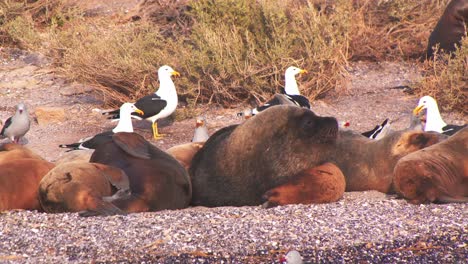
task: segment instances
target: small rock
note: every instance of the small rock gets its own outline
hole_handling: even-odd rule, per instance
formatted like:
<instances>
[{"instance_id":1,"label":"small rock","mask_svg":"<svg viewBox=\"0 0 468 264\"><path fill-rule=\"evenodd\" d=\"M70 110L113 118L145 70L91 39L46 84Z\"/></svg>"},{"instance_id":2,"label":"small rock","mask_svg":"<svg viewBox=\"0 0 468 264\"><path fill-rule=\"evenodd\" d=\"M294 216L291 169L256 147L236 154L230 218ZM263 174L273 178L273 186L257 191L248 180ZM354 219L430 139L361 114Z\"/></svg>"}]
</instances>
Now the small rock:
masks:
<instances>
[{"instance_id":1,"label":"small rock","mask_svg":"<svg viewBox=\"0 0 468 264\"><path fill-rule=\"evenodd\" d=\"M40 107L36 107L35 112L35 114L37 118L38 124L42 126L51 123L58 123L62 122L66 120L65 109L61 107L51 107L44 106Z\"/></svg>"}]
</instances>

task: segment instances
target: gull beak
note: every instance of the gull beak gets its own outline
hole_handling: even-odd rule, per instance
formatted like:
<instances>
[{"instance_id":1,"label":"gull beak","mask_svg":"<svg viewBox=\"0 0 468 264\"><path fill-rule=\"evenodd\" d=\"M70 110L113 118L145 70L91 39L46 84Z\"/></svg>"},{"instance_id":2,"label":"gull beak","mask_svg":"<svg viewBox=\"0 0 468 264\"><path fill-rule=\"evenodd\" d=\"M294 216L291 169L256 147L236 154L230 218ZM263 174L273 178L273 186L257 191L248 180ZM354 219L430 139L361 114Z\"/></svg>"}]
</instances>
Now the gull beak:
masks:
<instances>
[{"instance_id":1,"label":"gull beak","mask_svg":"<svg viewBox=\"0 0 468 264\"><path fill-rule=\"evenodd\" d=\"M415 108L414 107L413 114L414 115L416 115L414 116L418 115L421 111L422 110L424 109L424 105L419 105Z\"/></svg>"},{"instance_id":2,"label":"gull beak","mask_svg":"<svg viewBox=\"0 0 468 264\"><path fill-rule=\"evenodd\" d=\"M303 69L302 68L299 72L300 74L304 74L309 72L308 71Z\"/></svg>"},{"instance_id":3,"label":"gull beak","mask_svg":"<svg viewBox=\"0 0 468 264\"><path fill-rule=\"evenodd\" d=\"M180 73L176 71L171 72L171 74L175 76L180 76Z\"/></svg>"},{"instance_id":4,"label":"gull beak","mask_svg":"<svg viewBox=\"0 0 468 264\"><path fill-rule=\"evenodd\" d=\"M144 115L144 112L143 111L139 109L135 109L135 111L133 111L141 115Z\"/></svg>"}]
</instances>

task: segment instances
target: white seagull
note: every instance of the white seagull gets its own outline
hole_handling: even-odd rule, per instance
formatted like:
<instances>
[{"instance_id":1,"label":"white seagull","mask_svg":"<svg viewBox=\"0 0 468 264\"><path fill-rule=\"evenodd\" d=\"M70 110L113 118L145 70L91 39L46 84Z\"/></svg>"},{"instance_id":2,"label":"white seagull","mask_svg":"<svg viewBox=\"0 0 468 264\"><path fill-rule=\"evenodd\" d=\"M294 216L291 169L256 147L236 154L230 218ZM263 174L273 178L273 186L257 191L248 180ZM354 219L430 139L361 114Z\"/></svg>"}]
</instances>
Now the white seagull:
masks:
<instances>
[{"instance_id":1,"label":"white seagull","mask_svg":"<svg viewBox=\"0 0 468 264\"><path fill-rule=\"evenodd\" d=\"M16 111L14 116L8 118L5 123L0 133L0 136L7 137L13 142L18 143L21 138L29 131L30 127L30 121L28 111L26 107L22 102L16 106Z\"/></svg>"},{"instance_id":2,"label":"white seagull","mask_svg":"<svg viewBox=\"0 0 468 264\"><path fill-rule=\"evenodd\" d=\"M192 137L192 142L203 142L207 141L209 137L208 130L206 126L206 121L204 117L200 116L196 118L196 126L193 138Z\"/></svg>"},{"instance_id":3,"label":"white seagull","mask_svg":"<svg viewBox=\"0 0 468 264\"><path fill-rule=\"evenodd\" d=\"M160 139L163 135L158 133L157 120L170 116L176 109L178 102L178 97L174 83L171 78L171 76L180 76L179 72L173 70L170 66L164 65L158 69L158 76L160 83L159 89L154 93L139 99L134 103L136 107L144 112L145 114L133 113L131 117L141 120L145 119L151 121L154 139ZM111 115L110 119L119 119L119 115L116 109L108 112L104 112L103 115Z\"/></svg>"},{"instance_id":4,"label":"white seagull","mask_svg":"<svg viewBox=\"0 0 468 264\"><path fill-rule=\"evenodd\" d=\"M100 133L94 136L81 139L76 143L59 145L59 147L64 148L69 148L69 151L73 150L86 149L94 149L101 144L112 140L112 136L116 133L121 132L133 132L133 127L131 118L131 114L135 112L144 115L144 112L137 108L134 104L130 103L123 103L119 110L121 118L119 120L117 126L113 130Z\"/></svg>"},{"instance_id":5,"label":"white seagull","mask_svg":"<svg viewBox=\"0 0 468 264\"><path fill-rule=\"evenodd\" d=\"M429 96L423 96L419 101L417 107L413 111L413 115L417 115L424 109L426 109L426 121L424 131L433 131L441 133L448 135L452 135L459 130L467 126L466 124L461 126L448 124L444 122L440 114L437 102L433 97Z\"/></svg>"}]
</instances>

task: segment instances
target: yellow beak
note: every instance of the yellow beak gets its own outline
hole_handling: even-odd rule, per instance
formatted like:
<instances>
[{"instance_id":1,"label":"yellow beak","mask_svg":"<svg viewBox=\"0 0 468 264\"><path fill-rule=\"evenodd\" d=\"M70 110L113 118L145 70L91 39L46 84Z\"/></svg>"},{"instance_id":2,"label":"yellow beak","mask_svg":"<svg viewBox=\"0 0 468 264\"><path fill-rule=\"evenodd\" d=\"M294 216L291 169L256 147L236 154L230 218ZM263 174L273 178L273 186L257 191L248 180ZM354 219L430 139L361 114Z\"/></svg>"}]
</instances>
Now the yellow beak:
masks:
<instances>
[{"instance_id":1,"label":"yellow beak","mask_svg":"<svg viewBox=\"0 0 468 264\"><path fill-rule=\"evenodd\" d=\"M180 73L176 71L171 72L171 74L175 76L180 76Z\"/></svg>"},{"instance_id":2,"label":"yellow beak","mask_svg":"<svg viewBox=\"0 0 468 264\"><path fill-rule=\"evenodd\" d=\"M143 111L139 109L135 109L135 111L133 111L141 115L144 115L144 112Z\"/></svg>"},{"instance_id":3,"label":"yellow beak","mask_svg":"<svg viewBox=\"0 0 468 264\"><path fill-rule=\"evenodd\" d=\"M302 68L299 72L300 74L307 73L308 73L308 71L303 69Z\"/></svg>"},{"instance_id":4,"label":"yellow beak","mask_svg":"<svg viewBox=\"0 0 468 264\"><path fill-rule=\"evenodd\" d=\"M413 115L417 115L424 109L424 105L418 105L415 109L414 107L413 114Z\"/></svg>"}]
</instances>

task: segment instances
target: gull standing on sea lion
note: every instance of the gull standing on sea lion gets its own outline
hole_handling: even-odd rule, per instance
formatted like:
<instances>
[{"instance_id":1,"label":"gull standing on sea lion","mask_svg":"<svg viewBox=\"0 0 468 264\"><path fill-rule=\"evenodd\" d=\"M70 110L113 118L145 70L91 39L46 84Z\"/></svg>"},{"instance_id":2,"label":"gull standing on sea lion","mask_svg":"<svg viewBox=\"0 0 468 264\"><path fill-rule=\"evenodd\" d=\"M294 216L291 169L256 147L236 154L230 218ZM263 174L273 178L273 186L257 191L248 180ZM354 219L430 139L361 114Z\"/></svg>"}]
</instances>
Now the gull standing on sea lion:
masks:
<instances>
[{"instance_id":1,"label":"gull standing on sea lion","mask_svg":"<svg viewBox=\"0 0 468 264\"><path fill-rule=\"evenodd\" d=\"M452 135L466 126L466 124L461 126L448 124L444 122L440 114L438 106L436 101L433 97L429 96L423 96L419 101L418 105L413 111L413 115L417 115L424 109L426 109L426 123L423 131L433 131L441 133L447 135Z\"/></svg>"},{"instance_id":2,"label":"gull standing on sea lion","mask_svg":"<svg viewBox=\"0 0 468 264\"><path fill-rule=\"evenodd\" d=\"M179 72L173 70L170 66L164 65L158 69L158 76L160 83L160 87L154 94L148 95L139 99L135 102L135 106L143 111L145 114L134 113L131 117L141 120L150 120L152 123L152 127L154 139L159 139L164 135L158 133L157 120L170 116L176 109L178 102L178 97L174 83L171 78L171 76L180 76ZM102 115L111 115L110 119L118 119L119 117L118 110L115 110L107 112L103 112Z\"/></svg>"},{"instance_id":3,"label":"gull standing on sea lion","mask_svg":"<svg viewBox=\"0 0 468 264\"><path fill-rule=\"evenodd\" d=\"M62 144L58 147L65 148L69 148L69 151L73 150L84 149L95 149L99 145L104 143L110 141L115 133L122 132L133 132L133 127L131 119L131 114L134 112L144 114L141 110L137 108L134 104L130 103L124 103L120 108L120 118L117 125L113 130L100 133L95 135L96 136L80 139L78 143L66 144Z\"/></svg>"},{"instance_id":4,"label":"gull standing on sea lion","mask_svg":"<svg viewBox=\"0 0 468 264\"><path fill-rule=\"evenodd\" d=\"M13 142L18 143L21 138L28 132L30 128L30 124L29 115L26 107L22 102L16 106L16 112L14 116L8 118L5 123L0 133L0 136L7 137Z\"/></svg>"}]
</instances>

